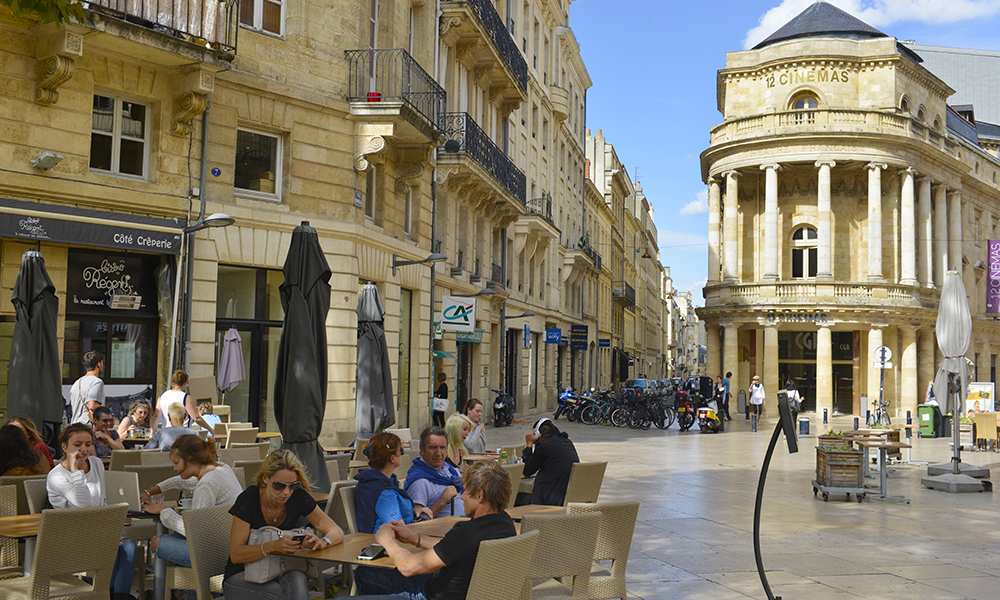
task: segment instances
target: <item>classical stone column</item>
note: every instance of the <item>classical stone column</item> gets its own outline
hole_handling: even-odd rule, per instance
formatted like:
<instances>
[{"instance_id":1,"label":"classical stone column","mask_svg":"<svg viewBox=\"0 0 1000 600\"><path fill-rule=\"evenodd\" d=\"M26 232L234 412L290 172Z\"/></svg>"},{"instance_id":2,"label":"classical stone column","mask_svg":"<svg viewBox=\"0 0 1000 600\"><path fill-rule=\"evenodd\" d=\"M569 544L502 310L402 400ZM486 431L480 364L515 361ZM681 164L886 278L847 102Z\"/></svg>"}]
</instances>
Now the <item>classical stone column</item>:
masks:
<instances>
[{"instance_id":1,"label":"classical stone column","mask_svg":"<svg viewBox=\"0 0 1000 600\"><path fill-rule=\"evenodd\" d=\"M833 414L833 392L835 384L833 377L832 360L832 333L829 326L821 326L817 331L816 388L816 409L817 417L822 418L823 410L827 410L831 418Z\"/></svg>"},{"instance_id":2,"label":"classical stone column","mask_svg":"<svg viewBox=\"0 0 1000 600\"><path fill-rule=\"evenodd\" d=\"M764 229L765 255L763 280L768 281L775 281L779 280L778 265L778 196L777 172L781 167L776 163L761 165L760 169L765 171L765 204Z\"/></svg>"},{"instance_id":3,"label":"classical stone column","mask_svg":"<svg viewBox=\"0 0 1000 600\"><path fill-rule=\"evenodd\" d=\"M710 376L714 379L717 375L721 374L720 359L721 361L720 350L721 350L720 337L721 329L719 324L706 324L706 348L707 352L706 361L706 369L705 374Z\"/></svg>"},{"instance_id":4,"label":"classical stone column","mask_svg":"<svg viewBox=\"0 0 1000 600\"><path fill-rule=\"evenodd\" d=\"M905 423L906 411L910 411L913 422L917 423L917 404L923 402L923 397L918 387L918 373L916 328L912 326L900 326L901 336L902 356L900 361L900 368L901 378L899 412L896 416L899 423Z\"/></svg>"},{"instance_id":5,"label":"classical stone column","mask_svg":"<svg viewBox=\"0 0 1000 600\"><path fill-rule=\"evenodd\" d=\"M933 180L929 177L922 177L918 179L919 188L918 195L917 232L918 277L920 285L926 287L933 287L933 224L931 210L931 187Z\"/></svg>"},{"instance_id":6,"label":"classical stone column","mask_svg":"<svg viewBox=\"0 0 1000 600\"><path fill-rule=\"evenodd\" d=\"M738 394L740 383L738 382L740 371L739 367L738 344L738 325L728 324L724 324L723 352L723 356L721 368L722 373L731 372L734 374L730 379L730 392L732 396L730 403L730 415L738 411L742 411L742 407L738 407ZM748 383L744 382L741 384L745 387Z\"/></svg>"},{"instance_id":7,"label":"classical stone column","mask_svg":"<svg viewBox=\"0 0 1000 600\"><path fill-rule=\"evenodd\" d=\"M942 185L933 185L934 201L934 285L940 290L943 286L945 273L948 269L949 258L948 253L948 222L947 199L947 188Z\"/></svg>"},{"instance_id":8,"label":"classical stone column","mask_svg":"<svg viewBox=\"0 0 1000 600\"><path fill-rule=\"evenodd\" d=\"M764 356L763 373L761 377L765 390L767 401L767 409L772 417L777 417L776 393L785 386L779 381L778 362L778 333L775 325L767 325L764 330Z\"/></svg>"},{"instance_id":9,"label":"classical stone column","mask_svg":"<svg viewBox=\"0 0 1000 600\"><path fill-rule=\"evenodd\" d=\"M709 179L709 194L708 199L709 205L708 258L708 273L707 282L710 284L718 282L720 277L721 252L720 241L721 225L720 220L721 205L719 180L713 177Z\"/></svg>"},{"instance_id":10,"label":"classical stone column","mask_svg":"<svg viewBox=\"0 0 1000 600\"><path fill-rule=\"evenodd\" d=\"M948 269L956 269L960 274L964 272L962 263L963 251L962 237L963 233L962 222L961 192L956 190L948 193L949 215L949 232L948 239L949 243L948 254L949 262Z\"/></svg>"},{"instance_id":11,"label":"classical stone column","mask_svg":"<svg viewBox=\"0 0 1000 600\"><path fill-rule=\"evenodd\" d=\"M729 282L737 281L738 234L737 230L738 194L738 179L741 174L737 171L729 171L724 174L727 178L724 211L724 221L723 225L725 238L723 267L724 271L724 281Z\"/></svg>"},{"instance_id":12,"label":"classical stone column","mask_svg":"<svg viewBox=\"0 0 1000 600\"><path fill-rule=\"evenodd\" d=\"M918 378L917 399L918 403L923 403L927 388L933 379L936 373L937 365L935 361L935 351L937 347L935 331L933 328L923 328L919 330L918 349Z\"/></svg>"},{"instance_id":13,"label":"classical stone column","mask_svg":"<svg viewBox=\"0 0 1000 600\"><path fill-rule=\"evenodd\" d=\"M916 243L916 231L914 181L916 171L910 167L902 171L901 194L901 273L900 284L917 286L916 269L917 252Z\"/></svg>"},{"instance_id":14,"label":"classical stone column","mask_svg":"<svg viewBox=\"0 0 1000 600\"><path fill-rule=\"evenodd\" d=\"M869 171L868 180L868 281L883 281L882 254L882 208L881 185L881 171L887 168L886 164L873 162L866 165Z\"/></svg>"},{"instance_id":15,"label":"classical stone column","mask_svg":"<svg viewBox=\"0 0 1000 600\"><path fill-rule=\"evenodd\" d=\"M832 236L831 213L831 169L837 164L831 160L819 160L814 165L819 169L818 178L818 196L817 201L818 223L817 240L818 246L817 253L818 257L817 274L816 280L832 280Z\"/></svg>"},{"instance_id":16,"label":"classical stone column","mask_svg":"<svg viewBox=\"0 0 1000 600\"><path fill-rule=\"evenodd\" d=\"M872 325L868 335L868 339L867 352L862 355L861 359L863 364L867 371L867 404L862 403L860 416L863 420L867 416L867 411L873 411L874 405L871 403L879 398L880 384L880 368L875 366L874 352L879 347L883 345L883 333L882 326Z\"/></svg>"}]
</instances>

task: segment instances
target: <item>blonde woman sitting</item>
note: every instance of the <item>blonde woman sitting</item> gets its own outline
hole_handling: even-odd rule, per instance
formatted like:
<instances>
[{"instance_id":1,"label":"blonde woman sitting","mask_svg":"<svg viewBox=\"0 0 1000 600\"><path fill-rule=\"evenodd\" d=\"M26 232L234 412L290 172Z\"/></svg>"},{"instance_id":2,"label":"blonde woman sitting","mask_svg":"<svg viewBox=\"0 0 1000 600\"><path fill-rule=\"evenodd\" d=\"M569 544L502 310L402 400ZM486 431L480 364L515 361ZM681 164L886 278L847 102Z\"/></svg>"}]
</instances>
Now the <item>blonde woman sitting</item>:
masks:
<instances>
[{"instance_id":1,"label":"blonde woman sitting","mask_svg":"<svg viewBox=\"0 0 1000 600\"><path fill-rule=\"evenodd\" d=\"M473 424L469 418L462 414L456 413L447 420L445 428L447 443L447 454L446 461L457 468L461 469L464 457L467 453L466 449L463 443L472 429Z\"/></svg>"}]
</instances>

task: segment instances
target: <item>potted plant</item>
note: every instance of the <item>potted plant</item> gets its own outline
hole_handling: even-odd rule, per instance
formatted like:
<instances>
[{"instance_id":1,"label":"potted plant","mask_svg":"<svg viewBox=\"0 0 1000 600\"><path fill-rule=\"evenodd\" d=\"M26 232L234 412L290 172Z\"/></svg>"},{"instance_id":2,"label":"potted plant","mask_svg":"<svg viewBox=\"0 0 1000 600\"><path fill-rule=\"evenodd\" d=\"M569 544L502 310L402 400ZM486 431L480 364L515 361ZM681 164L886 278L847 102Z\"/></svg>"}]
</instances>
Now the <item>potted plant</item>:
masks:
<instances>
[{"instance_id":1,"label":"potted plant","mask_svg":"<svg viewBox=\"0 0 1000 600\"><path fill-rule=\"evenodd\" d=\"M960 446L968 448L974 448L975 446L974 429L975 423L974 419L967 416L961 416L959 419L959 442Z\"/></svg>"},{"instance_id":2,"label":"potted plant","mask_svg":"<svg viewBox=\"0 0 1000 600\"><path fill-rule=\"evenodd\" d=\"M863 488L863 454L861 450L853 448L851 441L842 439L839 443L821 444L816 447L816 482L825 487L848 488Z\"/></svg>"},{"instance_id":3,"label":"potted plant","mask_svg":"<svg viewBox=\"0 0 1000 600\"><path fill-rule=\"evenodd\" d=\"M853 449L853 439L842 431L836 431L831 429L824 434L817 436L817 444L820 446L837 446L845 444L850 448Z\"/></svg>"}]
</instances>

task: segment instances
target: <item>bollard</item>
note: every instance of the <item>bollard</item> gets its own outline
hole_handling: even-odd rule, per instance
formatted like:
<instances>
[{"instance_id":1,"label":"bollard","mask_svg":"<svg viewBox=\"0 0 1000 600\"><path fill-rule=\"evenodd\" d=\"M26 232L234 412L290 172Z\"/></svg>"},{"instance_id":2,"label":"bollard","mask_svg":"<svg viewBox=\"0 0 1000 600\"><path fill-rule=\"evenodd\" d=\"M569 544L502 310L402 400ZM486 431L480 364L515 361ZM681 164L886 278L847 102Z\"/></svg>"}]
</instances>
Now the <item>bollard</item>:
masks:
<instances>
[{"instance_id":1,"label":"bollard","mask_svg":"<svg viewBox=\"0 0 1000 600\"><path fill-rule=\"evenodd\" d=\"M808 417L799 417L798 421L799 425L799 436L808 436L810 423Z\"/></svg>"},{"instance_id":2,"label":"bollard","mask_svg":"<svg viewBox=\"0 0 1000 600\"><path fill-rule=\"evenodd\" d=\"M906 422L907 426L912 424L911 411L907 410L906 413Z\"/></svg>"},{"instance_id":3,"label":"bollard","mask_svg":"<svg viewBox=\"0 0 1000 600\"><path fill-rule=\"evenodd\" d=\"M823 425L828 424L828 409L824 408L823 413Z\"/></svg>"},{"instance_id":4,"label":"bollard","mask_svg":"<svg viewBox=\"0 0 1000 600\"><path fill-rule=\"evenodd\" d=\"M854 430L858 430L859 428L859 417L855 416L854 419Z\"/></svg>"}]
</instances>

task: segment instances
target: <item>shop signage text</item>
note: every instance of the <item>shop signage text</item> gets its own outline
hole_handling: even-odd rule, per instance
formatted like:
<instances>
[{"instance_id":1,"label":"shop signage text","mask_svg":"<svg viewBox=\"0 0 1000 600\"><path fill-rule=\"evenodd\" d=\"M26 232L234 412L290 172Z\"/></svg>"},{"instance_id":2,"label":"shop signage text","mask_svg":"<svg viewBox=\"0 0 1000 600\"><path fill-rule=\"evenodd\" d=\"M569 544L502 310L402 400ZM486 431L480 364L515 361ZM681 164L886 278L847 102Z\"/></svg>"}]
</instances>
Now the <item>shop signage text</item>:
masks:
<instances>
[{"instance_id":1,"label":"shop signage text","mask_svg":"<svg viewBox=\"0 0 1000 600\"><path fill-rule=\"evenodd\" d=\"M987 286L986 313L1000 313L1000 240L994 240L990 239L988 243L988 271Z\"/></svg>"},{"instance_id":2,"label":"shop signage text","mask_svg":"<svg viewBox=\"0 0 1000 600\"><path fill-rule=\"evenodd\" d=\"M767 319L768 323L789 323L793 322L804 323L811 322L822 323L826 323L828 319L826 313L817 311L799 311L795 312L789 311L780 312L772 311L767 312Z\"/></svg>"},{"instance_id":3,"label":"shop signage text","mask_svg":"<svg viewBox=\"0 0 1000 600\"><path fill-rule=\"evenodd\" d=\"M765 81L768 88L772 88L776 85L785 85L803 83L819 83L830 82L849 83L849 71L844 70L826 69L810 69L808 70L796 69L766 76Z\"/></svg>"},{"instance_id":4,"label":"shop signage text","mask_svg":"<svg viewBox=\"0 0 1000 600\"><path fill-rule=\"evenodd\" d=\"M562 337L561 328L546 328L546 344L560 344L562 341Z\"/></svg>"},{"instance_id":5,"label":"shop signage text","mask_svg":"<svg viewBox=\"0 0 1000 600\"><path fill-rule=\"evenodd\" d=\"M138 229L129 227L76 221L50 217L41 213L35 216L9 213L0 213L0 236L25 240L64 243L76 243L111 248L171 254L180 254L181 244L181 235L179 231L175 233Z\"/></svg>"},{"instance_id":6,"label":"shop signage text","mask_svg":"<svg viewBox=\"0 0 1000 600\"><path fill-rule=\"evenodd\" d=\"M586 325L571 325L570 336L570 348L576 350L587 350L588 326Z\"/></svg>"}]
</instances>

